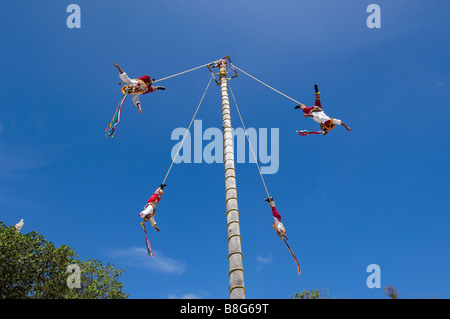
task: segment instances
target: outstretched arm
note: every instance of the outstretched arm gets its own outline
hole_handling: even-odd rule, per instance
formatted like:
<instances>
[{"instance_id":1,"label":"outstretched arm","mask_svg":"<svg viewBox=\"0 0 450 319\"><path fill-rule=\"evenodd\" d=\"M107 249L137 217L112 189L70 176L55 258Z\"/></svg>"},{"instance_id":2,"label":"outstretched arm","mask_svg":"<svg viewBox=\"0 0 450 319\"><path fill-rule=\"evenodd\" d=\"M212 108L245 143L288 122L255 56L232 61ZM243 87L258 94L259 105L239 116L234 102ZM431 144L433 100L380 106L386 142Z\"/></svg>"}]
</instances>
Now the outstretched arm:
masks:
<instances>
[{"instance_id":1,"label":"outstretched arm","mask_svg":"<svg viewBox=\"0 0 450 319\"><path fill-rule=\"evenodd\" d=\"M120 68L116 62L114 62L114 66L118 69L121 74L125 72Z\"/></svg>"}]
</instances>

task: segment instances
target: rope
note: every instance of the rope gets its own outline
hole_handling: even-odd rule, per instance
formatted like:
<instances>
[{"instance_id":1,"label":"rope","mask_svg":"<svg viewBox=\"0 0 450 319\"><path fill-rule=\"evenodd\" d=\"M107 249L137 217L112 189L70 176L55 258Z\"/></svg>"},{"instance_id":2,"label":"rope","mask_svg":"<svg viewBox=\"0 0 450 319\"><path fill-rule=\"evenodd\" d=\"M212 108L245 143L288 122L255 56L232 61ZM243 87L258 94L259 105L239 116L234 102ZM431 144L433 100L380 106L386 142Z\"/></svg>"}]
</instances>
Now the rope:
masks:
<instances>
[{"instance_id":1,"label":"rope","mask_svg":"<svg viewBox=\"0 0 450 319\"><path fill-rule=\"evenodd\" d=\"M170 172L175 161L178 156L180 150L184 142L186 137L200 107L207 91L209 87L212 80L212 77L211 77L200 101L194 114L181 142L179 147L174 158L173 159L171 164L162 183L163 184L165 184L165 182Z\"/></svg>"},{"instance_id":2,"label":"rope","mask_svg":"<svg viewBox=\"0 0 450 319\"><path fill-rule=\"evenodd\" d=\"M231 94L233 98L236 108L247 138L252 153L260 175L262 181L267 194L268 198L270 197L268 189L265 182L258 163L256 156L251 143L244 123L240 112L233 92L231 88L231 86L229 86Z\"/></svg>"},{"instance_id":3,"label":"rope","mask_svg":"<svg viewBox=\"0 0 450 319\"><path fill-rule=\"evenodd\" d=\"M161 81L184 74L198 69L212 64L218 61L214 61L214 62L209 63L193 68L176 74L159 79L156 80L151 83L155 83Z\"/></svg>"},{"instance_id":4,"label":"rope","mask_svg":"<svg viewBox=\"0 0 450 319\"><path fill-rule=\"evenodd\" d=\"M262 84L278 93L291 100L297 103L298 104L304 104L296 100L279 91L272 87L262 81L251 75L234 65L234 67L248 76L254 79Z\"/></svg>"}]
</instances>

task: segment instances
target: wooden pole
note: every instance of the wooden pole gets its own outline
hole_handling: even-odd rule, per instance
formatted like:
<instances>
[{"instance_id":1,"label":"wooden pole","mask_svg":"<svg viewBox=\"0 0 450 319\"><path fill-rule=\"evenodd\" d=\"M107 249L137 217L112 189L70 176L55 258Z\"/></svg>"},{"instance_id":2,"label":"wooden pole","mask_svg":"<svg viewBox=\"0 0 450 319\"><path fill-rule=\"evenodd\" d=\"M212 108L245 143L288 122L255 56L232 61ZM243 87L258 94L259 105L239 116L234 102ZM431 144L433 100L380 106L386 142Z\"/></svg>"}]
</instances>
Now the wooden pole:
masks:
<instances>
[{"instance_id":1,"label":"wooden pole","mask_svg":"<svg viewBox=\"0 0 450 319\"><path fill-rule=\"evenodd\" d=\"M225 179L226 211L228 238L227 236L228 248L229 274L229 291L230 299L245 299L244 272L242 258L240 229L238 203L235 172L234 151L230 109L227 86L228 81L227 76L227 63L224 58L220 63L219 70L219 78L221 91L223 130Z\"/></svg>"}]
</instances>

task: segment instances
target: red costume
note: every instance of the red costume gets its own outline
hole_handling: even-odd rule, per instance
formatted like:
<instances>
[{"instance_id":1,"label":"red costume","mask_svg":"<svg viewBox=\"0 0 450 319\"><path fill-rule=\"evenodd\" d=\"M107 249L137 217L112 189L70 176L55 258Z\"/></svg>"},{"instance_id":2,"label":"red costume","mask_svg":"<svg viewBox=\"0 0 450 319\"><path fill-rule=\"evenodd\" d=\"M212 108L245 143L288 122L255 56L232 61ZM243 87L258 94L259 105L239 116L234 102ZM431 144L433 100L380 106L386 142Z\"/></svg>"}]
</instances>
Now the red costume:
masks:
<instances>
[{"instance_id":1,"label":"red costume","mask_svg":"<svg viewBox=\"0 0 450 319\"><path fill-rule=\"evenodd\" d=\"M276 231L279 237L280 235L281 239L282 237L286 237L286 232L283 224L282 223L281 216L278 212L274 202L271 197L269 203L269 204L272 210L272 214L274 218L273 227Z\"/></svg>"},{"instance_id":2,"label":"red costume","mask_svg":"<svg viewBox=\"0 0 450 319\"><path fill-rule=\"evenodd\" d=\"M316 92L315 95L315 101L314 106L309 107L305 107L302 109L305 114L310 114L310 112L313 108L317 107L321 109L322 109L320 98L320 92Z\"/></svg>"}]
</instances>

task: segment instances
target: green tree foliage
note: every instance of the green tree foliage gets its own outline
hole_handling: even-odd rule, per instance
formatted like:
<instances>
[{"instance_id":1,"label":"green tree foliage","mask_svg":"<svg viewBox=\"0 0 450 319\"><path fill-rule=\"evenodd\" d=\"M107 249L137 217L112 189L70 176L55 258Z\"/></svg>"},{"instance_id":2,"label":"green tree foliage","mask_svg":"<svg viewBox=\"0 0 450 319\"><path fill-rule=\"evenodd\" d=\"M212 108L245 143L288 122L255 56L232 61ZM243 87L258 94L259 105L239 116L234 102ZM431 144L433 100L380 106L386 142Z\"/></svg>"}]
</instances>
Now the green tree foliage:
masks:
<instances>
[{"instance_id":1,"label":"green tree foliage","mask_svg":"<svg viewBox=\"0 0 450 319\"><path fill-rule=\"evenodd\" d=\"M315 289L307 290L306 289L299 293L295 293L293 299L329 299L329 295L328 290L324 289L319 290ZM389 298L394 299L398 299L399 295L397 290L396 288L392 286L388 286L383 288L384 295Z\"/></svg>"},{"instance_id":2,"label":"green tree foliage","mask_svg":"<svg viewBox=\"0 0 450 319\"><path fill-rule=\"evenodd\" d=\"M293 299L329 299L329 292L323 289L320 291L316 289L306 290L305 288L305 290L299 293L295 293Z\"/></svg>"},{"instance_id":3,"label":"green tree foliage","mask_svg":"<svg viewBox=\"0 0 450 319\"><path fill-rule=\"evenodd\" d=\"M32 232L25 234L20 233L14 226L8 227L0 221L0 299L123 299L129 296L122 292L123 284L118 281L124 272L111 264L103 265L99 260L79 260L75 251L65 244L57 248L53 243L46 240L43 235L36 232ZM80 288L73 287L69 289L68 278L71 274L67 272L68 266L73 264L78 265L80 272Z\"/></svg>"},{"instance_id":4,"label":"green tree foliage","mask_svg":"<svg viewBox=\"0 0 450 319\"><path fill-rule=\"evenodd\" d=\"M392 286L387 286L389 287L384 287L383 289L385 296L390 298L393 299L398 299L399 296L398 292L396 288Z\"/></svg>"}]
</instances>

